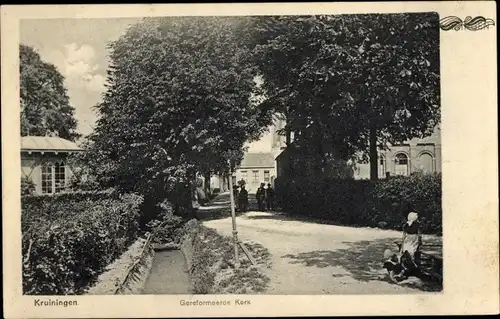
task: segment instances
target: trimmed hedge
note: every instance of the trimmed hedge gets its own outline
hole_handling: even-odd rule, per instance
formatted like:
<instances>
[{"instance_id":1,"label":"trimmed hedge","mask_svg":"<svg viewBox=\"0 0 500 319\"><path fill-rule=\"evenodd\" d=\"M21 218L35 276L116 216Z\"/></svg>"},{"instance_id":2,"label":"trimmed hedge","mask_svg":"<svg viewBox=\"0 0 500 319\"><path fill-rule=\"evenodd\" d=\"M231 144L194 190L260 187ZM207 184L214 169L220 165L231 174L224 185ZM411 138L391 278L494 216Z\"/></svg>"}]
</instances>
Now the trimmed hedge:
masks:
<instances>
[{"instance_id":1,"label":"trimmed hedge","mask_svg":"<svg viewBox=\"0 0 500 319\"><path fill-rule=\"evenodd\" d=\"M106 192L82 192L27 196L22 197L22 219L23 289L24 294L41 294L45 295L64 294L81 294L107 266L123 253L126 249L139 235L138 223L140 215L139 209L143 198L134 194L122 194L112 191Z\"/></svg>"},{"instance_id":2,"label":"trimmed hedge","mask_svg":"<svg viewBox=\"0 0 500 319\"><path fill-rule=\"evenodd\" d=\"M292 180L276 179L276 186L277 199L284 212L293 215L300 215L327 220L343 225L378 227L400 230L410 211L418 211L422 232L427 233L442 234L441 174L434 174L413 174L407 177L392 177L378 181L328 178L322 179L304 178Z\"/></svg>"}]
</instances>

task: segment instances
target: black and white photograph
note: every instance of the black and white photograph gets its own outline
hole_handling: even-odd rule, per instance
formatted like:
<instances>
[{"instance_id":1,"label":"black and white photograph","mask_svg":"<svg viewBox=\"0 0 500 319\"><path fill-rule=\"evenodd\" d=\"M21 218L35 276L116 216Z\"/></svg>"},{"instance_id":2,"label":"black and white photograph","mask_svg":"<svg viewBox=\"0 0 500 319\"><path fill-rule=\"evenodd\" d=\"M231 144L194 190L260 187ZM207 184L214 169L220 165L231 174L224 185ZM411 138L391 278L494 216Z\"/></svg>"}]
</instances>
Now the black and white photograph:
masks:
<instances>
[{"instance_id":1,"label":"black and white photograph","mask_svg":"<svg viewBox=\"0 0 500 319\"><path fill-rule=\"evenodd\" d=\"M9 317L107 317L311 315L386 314L375 310L385 304L388 314L472 313L497 309L500 302L483 299L498 289L498 231L497 173L494 62L495 15L486 10L490 5L429 3L421 4L335 4L299 9L261 4L235 5L172 5L125 5L45 6L2 10L2 93L2 155L4 240L4 289L11 289Z\"/></svg>"},{"instance_id":2,"label":"black and white photograph","mask_svg":"<svg viewBox=\"0 0 500 319\"><path fill-rule=\"evenodd\" d=\"M134 19L21 20L20 63L23 265L23 289L25 294L325 294L407 294L442 291L442 257L439 20L437 12L414 13L289 16L247 16L161 17Z\"/></svg>"}]
</instances>

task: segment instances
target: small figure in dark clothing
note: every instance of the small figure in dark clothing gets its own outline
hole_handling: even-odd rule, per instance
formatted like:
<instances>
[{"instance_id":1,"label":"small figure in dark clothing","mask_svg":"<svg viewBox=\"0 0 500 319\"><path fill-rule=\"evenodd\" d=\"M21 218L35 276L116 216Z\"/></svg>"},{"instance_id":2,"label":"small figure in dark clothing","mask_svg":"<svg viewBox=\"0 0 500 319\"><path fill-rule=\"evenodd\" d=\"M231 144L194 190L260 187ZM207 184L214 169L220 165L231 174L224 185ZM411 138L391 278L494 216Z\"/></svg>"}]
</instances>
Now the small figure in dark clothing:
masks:
<instances>
[{"instance_id":1,"label":"small figure in dark clothing","mask_svg":"<svg viewBox=\"0 0 500 319\"><path fill-rule=\"evenodd\" d=\"M411 258L408 254L408 252L404 252L403 254L398 254L394 253L388 249L384 254L385 260L383 264L383 268L388 269L389 277L392 281L396 283L400 283L406 279L410 276L418 276L418 269L414 267L413 263L411 262Z\"/></svg>"},{"instance_id":2,"label":"small figure in dark clothing","mask_svg":"<svg viewBox=\"0 0 500 319\"><path fill-rule=\"evenodd\" d=\"M248 193L244 186L241 186L241 190L239 191L238 198L238 208L240 212L245 212L247 211L248 203Z\"/></svg>"},{"instance_id":3,"label":"small figure in dark clothing","mask_svg":"<svg viewBox=\"0 0 500 319\"><path fill-rule=\"evenodd\" d=\"M263 183L261 183L259 188L257 189L256 193L256 197L258 205L258 210L263 211L265 210L265 191L266 191L264 187L266 185Z\"/></svg>"},{"instance_id":4,"label":"small figure in dark clothing","mask_svg":"<svg viewBox=\"0 0 500 319\"><path fill-rule=\"evenodd\" d=\"M272 184L268 184L266 190L266 194L265 198L267 209L271 211L273 210L274 198L274 191L271 185Z\"/></svg>"}]
</instances>

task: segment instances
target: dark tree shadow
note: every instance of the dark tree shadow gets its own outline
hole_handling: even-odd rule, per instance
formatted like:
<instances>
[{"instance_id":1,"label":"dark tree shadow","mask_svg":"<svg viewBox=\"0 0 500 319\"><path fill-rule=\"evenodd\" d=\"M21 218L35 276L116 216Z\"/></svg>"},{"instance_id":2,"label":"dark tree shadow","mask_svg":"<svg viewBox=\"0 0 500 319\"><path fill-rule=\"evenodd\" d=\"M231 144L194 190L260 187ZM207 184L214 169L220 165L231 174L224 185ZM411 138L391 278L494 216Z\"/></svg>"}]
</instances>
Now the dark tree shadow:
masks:
<instances>
[{"instance_id":1,"label":"dark tree shadow","mask_svg":"<svg viewBox=\"0 0 500 319\"><path fill-rule=\"evenodd\" d=\"M231 206L230 195L227 193L218 196L211 201L205 204L198 209L196 213L196 218L201 221L222 219L231 217ZM249 193L249 205L248 210L252 210L256 209L257 205L256 201L252 199L251 195ZM238 211L236 206L236 216L241 216L245 214L245 213Z\"/></svg>"},{"instance_id":2,"label":"dark tree shadow","mask_svg":"<svg viewBox=\"0 0 500 319\"><path fill-rule=\"evenodd\" d=\"M346 270L350 274L334 274L333 277L338 277L349 276L359 281L367 282L370 281L383 281L395 284L388 278L386 270L382 268L383 264L383 252L387 249L395 250L393 242L399 240L399 238L386 238L370 241L344 242L348 248L331 251L312 251L295 255L289 254L281 257L290 259L290 263L295 264L302 264L308 267L317 267L321 268L330 267L340 267ZM435 292L442 291L442 284L431 281L421 281L420 284L414 287L424 291L431 291Z\"/></svg>"},{"instance_id":3,"label":"dark tree shadow","mask_svg":"<svg viewBox=\"0 0 500 319\"><path fill-rule=\"evenodd\" d=\"M260 220L269 220L288 221L295 221L295 219L289 217L276 214L271 214L273 215L249 215L245 216L245 219ZM273 213L271 212L266 212L269 213Z\"/></svg>"}]
</instances>

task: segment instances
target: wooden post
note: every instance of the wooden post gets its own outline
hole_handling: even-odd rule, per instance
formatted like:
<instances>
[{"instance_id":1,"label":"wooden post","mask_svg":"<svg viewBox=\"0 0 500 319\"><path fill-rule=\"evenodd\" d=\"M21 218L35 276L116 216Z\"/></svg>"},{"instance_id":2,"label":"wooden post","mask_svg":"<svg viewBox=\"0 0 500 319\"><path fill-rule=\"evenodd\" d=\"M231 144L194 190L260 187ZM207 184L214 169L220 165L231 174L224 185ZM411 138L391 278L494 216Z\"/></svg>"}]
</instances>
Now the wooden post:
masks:
<instances>
[{"instance_id":1,"label":"wooden post","mask_svg":"<svg viewBox=\"0 0 500 319\"><path fill-rule=\"evenodd\" d=\"M232 222L233 232L232 230L233 236L234 245L235 263L235 268L239 268L240 265L239 258L238 246L239 244L237 233L236 223L235 208L235 201L233 189L232 176L232 170L230 162L228 160L229 168L229 178L230 182L229 184L231 207Z\"/></svg>"},{"instance_id":2,"label":"wooden post","mask_svg":"<svg viewBox=\"0 0 500 319\"><path fill-rule=\"evenodd\" d=\"M251 254L251 253L248 249L244 244L243 242L239 242L240 245L242 249L250 261L253 265L257 265L257 263L256 261Z\"/></svg>"}]
</instances>

